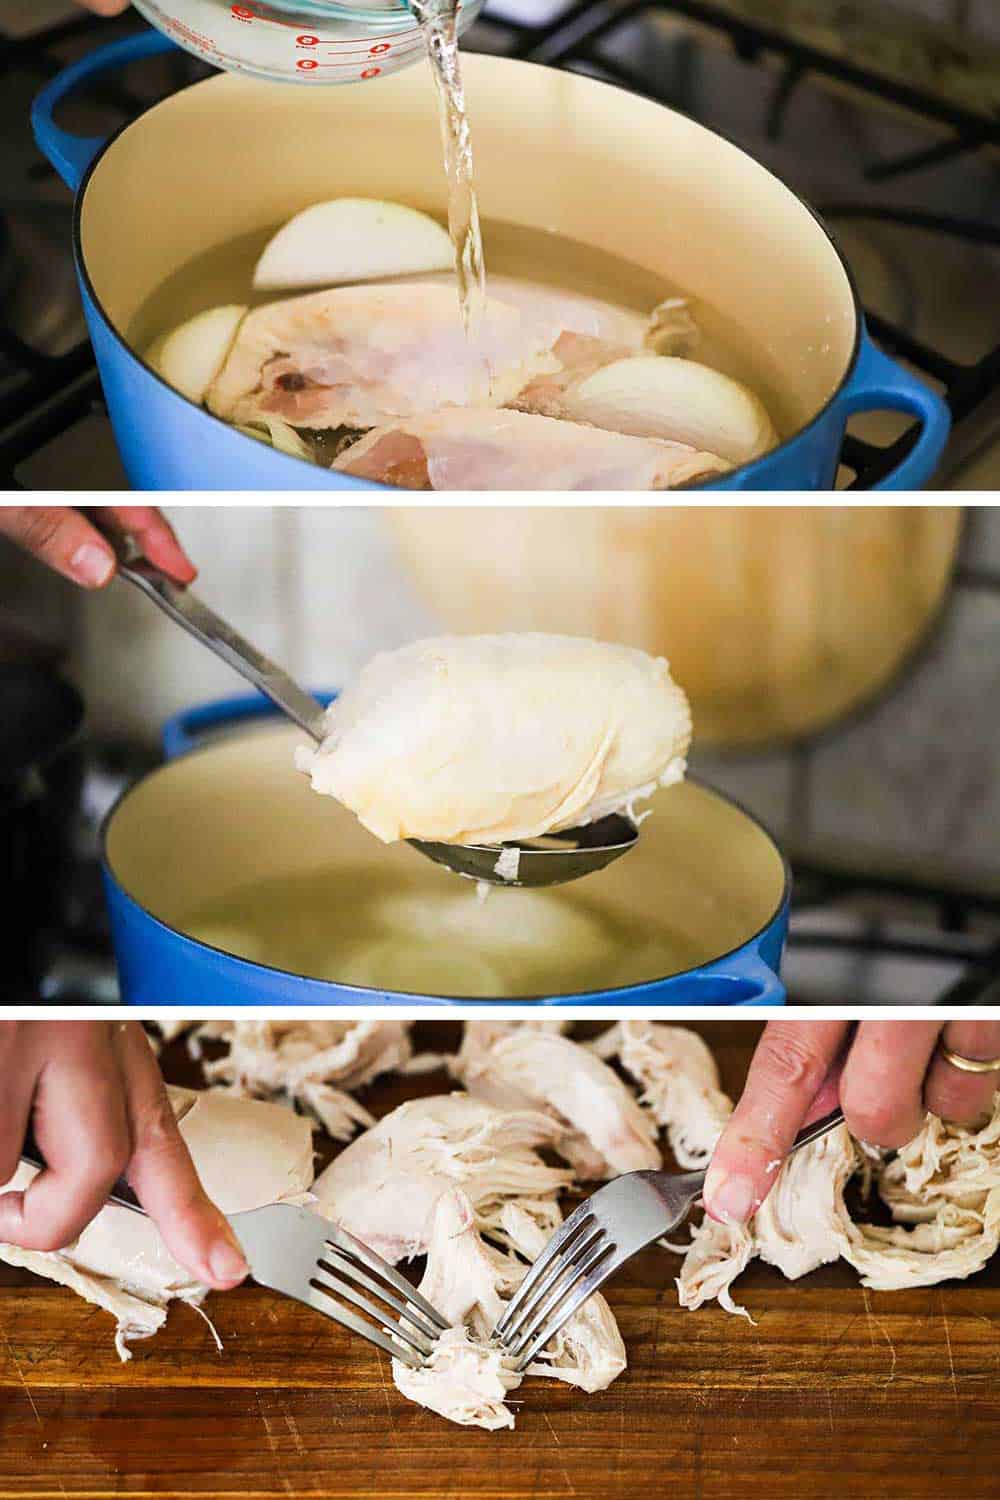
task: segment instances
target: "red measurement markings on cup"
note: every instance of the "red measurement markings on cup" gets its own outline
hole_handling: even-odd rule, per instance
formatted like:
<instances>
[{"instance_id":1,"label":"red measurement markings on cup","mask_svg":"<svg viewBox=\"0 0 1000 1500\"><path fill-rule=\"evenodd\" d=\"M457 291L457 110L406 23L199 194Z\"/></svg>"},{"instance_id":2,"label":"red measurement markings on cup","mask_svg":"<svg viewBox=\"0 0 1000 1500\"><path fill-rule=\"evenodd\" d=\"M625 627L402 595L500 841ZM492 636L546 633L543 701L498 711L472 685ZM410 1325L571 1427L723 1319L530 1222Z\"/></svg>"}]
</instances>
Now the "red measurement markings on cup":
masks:
<instances>
[{"instance_id":1,"label":"red measurement markings on cup","mask_svg":"<svg viewBox=\"0 0 1000 1500\"><path fill-rule=\"evenodd\" d=\"M352 71L357 71L359 65L355 62L343 62L321 63L311 58L307 58L296 61L296 69L302 72L310 73L321 68L346 68ZM360 71L358 76L364 80L375 78L382 75L382 68L377 66L371 66Z\"/></svg>"},{"instance_id":2,"label":"red measurement markings on cup","mask_svg":"<svg viewBox=\"0 0 1000 1500\"><path fill-rule=\"evenodd\" d=\"M341 44L333 46L312 34L301 34L296 40L299 46L310 49L325 45L336 60L321 62L316 57L300 58L295 65L298 71L308 74L323 68L333 68L348 69L357 73L358 77L364 80L376 78L382 75L384 69L373 60L386 58L393 52L399 57L418 49L422 44L417 35L417 46L382 41L369 46L361 51L355 51L349 46ZM403 38L404 43L413 33L406 33Z\"/></svg>"},{"instance_id":3,"label":"red measurement markings on cup","mask_svg":"<svg viewBox=\"0 0 1000 1500\"><path fill-rule=\"evenodd\" d=\"M187 45L205 55L216 57L227 61L227 54L220 49L211 37L206 36L193 30L185 24L172 18L165 18L165 30L178 38L183 45Z\"/></svg>"}]
</instances>

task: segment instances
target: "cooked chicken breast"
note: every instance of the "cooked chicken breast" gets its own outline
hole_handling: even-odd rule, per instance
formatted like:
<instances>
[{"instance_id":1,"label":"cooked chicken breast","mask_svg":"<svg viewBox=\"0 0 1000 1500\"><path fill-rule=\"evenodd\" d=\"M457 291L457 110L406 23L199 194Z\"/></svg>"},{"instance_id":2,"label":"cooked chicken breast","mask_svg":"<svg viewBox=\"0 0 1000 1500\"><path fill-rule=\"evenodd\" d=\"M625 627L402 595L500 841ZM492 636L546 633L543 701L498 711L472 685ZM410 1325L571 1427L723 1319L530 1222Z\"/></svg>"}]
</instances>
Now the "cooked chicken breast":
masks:
<instances>
[{"instance_id":1,"label":"cooked chicken breast","mask_svg":"<svg viewBox=\"0 0 1000 1500\"><path fill-rule=\"evenodd\" d=\"M527 1206L541 1228L551 1232L559 1223L558 1193L572 1181L571 1173L545 1164L537 1148L555 1146L561 1133L559 1125L545 1114L529 1111L500 1111L465 1094L457 1093L407 1102L382 1119L344 1150L317 1180L315 1187L319 1211L364 1241L392 1264L426 1253L430 1240L430 1218L444 1188L459 1185L473 1206L478 1228L499 1231L503 1204L514 1197Z\"/></svg>"},{"instance_id":2,"label":"cooked chicken breast","mask_svg":"<svg viewBox=\"0 0 1000 1500\"><path fill-rule=\"evenodd\" d=\"M640 1020L621 1021L598 1038L591 1049L604 1060L616 1057L642 1088L640 1100L667 1135L668 1145L680 1168L692 1170L706 1166L732 1108L732 1101L720 1090L718 1069L707 1045L698 1034L686 1028Z\"/></svg>"},{"instance_id":3,"label":"cooked chicken breast","mask_svg":"<svg viewBox=\"0 0 1000 1500\"><path fill-rule=\"evenodd\" d=\"M860 1272L864 1286L883 1291L930 1285L975 1274L1000 1247L1000 1094L996 1095L992 1120L979 1131L967 1131L929 1115L921 1132L888 1163L864 1153L843 1126L786 1159L773 1189L747 1228L721 1225L706 1218L695 1231L677 1282L681 1304L692 1309L715 1297L729 1310L750 1316L732 1302L729 1289L751 1258L758 1256L794 1280L829 1262L842 1258ZM897 1222L890 1228L852 1221L844 1200L845 1186L858 1171L869 1172L879 1194Z\"/></svg>"},{"instance_id":4,"label":"cooked chicken breast","mask_svg":"<svg viewBox=\"0 0 1000 1500\"><path fill-rule=\"evenodd\" d=\"M598 819L683 778L691 730L688 700L670 677L668 664L635 649L573 637L523 634L437 638L377 656L326 713L326 737L319 749L300 748L295 764L310 776L314 790L337 797L383 842L412 838L457 843L491 843L528 838Z\"/></svg>"},{"instance_id":5,"label":"cooked chicken breast","mask_svg":"<svg viewBox=\"0 0 1000 1500\"><path fill-rule=\"evenodd\" d=\"M281 1100L306 1108L334 1140L349 1140L359 1128L375 1124L371 1115L350 1093L384 1073L403 1067L411 1059L410 1022L389 1020L349 1021L261 1021L212 1022L199 1029L199 1035L209 1035L228 1044L225 1056L204 1065L206 1080L239 1096Z\"/></svg>"},{"instance_id":6,"label":"cooked chicken breast","mask_svg":"<svg viewBox=\"0 0 1000 1500\"><path fill-rule=\"evenodd\" d=\"M500 1108L536 1110L547 1114L563 1129L555 1148L584 1179L612 1177L628 1171L659 1168L663 1163L656 1143L656 1125L612 1069L584 1047L561 1035L539 1030L519 1030L497 1037L481 1036L474 1023L466 1028L462 1048L451 1068L472 1094Z\"/></svg>"},{"instance_id":7,"label":"cooked chicken breast","mask_svg":"<svg viewBox=\"0 0 1000 1500\"><path fill-rule=\"evenodd\" d=\"M430 1222L427 1270L419 1288L453 1325L424 1367L417 1372L394 1360L394 1380L404 1395L453 1421L493 1429L515 1425L506 1398L522 1381L490 1336L506 1304L548 1238L515 1204L508 1205L509 1225L524 1260L500 1251L481 1240L471 1202L459 1188L442 1191L435 1205ZM607 1387L626 1366L625 1350L615 1319L603 1297L596 1295L573 1317L526 1373L560 1379L590 1392Z\"/></svg>"},{"instance_id":8,"label":"cooked chicken breast","mask_svg":"<svg viewBox=\"0 0 1000 1500\"><path fill-rule=\"evenodd\" d=\"M303 1202L313 1180L312 1130L308 1121L279 1106L229 1097L224 1093L175 1090L170 1092L183 1135L207 1193L225 1213L235 1213L277 1202ZM0 1244L0 1259L71 1287L85 1298L108 1311L118 1321L116 1343L123 1359L129 1358L128 1342L155 1333L165 1320L167 1304L175 1298L199 1304L209 1290L182 1268L168 1251L153 1223L127 1209L110 1206L103 1209L73 1244L57 1252L24 1251L14 1246ZM22 1189L35 1174L35 1169L22 1164L7 1188Z\"/></svg>"}]
</instances>

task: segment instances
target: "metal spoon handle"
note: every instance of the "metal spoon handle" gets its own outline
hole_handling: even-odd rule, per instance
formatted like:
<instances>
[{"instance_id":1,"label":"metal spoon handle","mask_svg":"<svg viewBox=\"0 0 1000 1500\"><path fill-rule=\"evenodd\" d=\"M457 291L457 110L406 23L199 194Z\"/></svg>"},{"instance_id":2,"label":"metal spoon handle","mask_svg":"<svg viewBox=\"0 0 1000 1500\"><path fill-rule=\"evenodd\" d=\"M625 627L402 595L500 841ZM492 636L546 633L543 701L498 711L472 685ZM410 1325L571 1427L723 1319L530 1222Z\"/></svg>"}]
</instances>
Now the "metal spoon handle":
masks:
<instances>
[{"instance_id":1,"label":"metal spoon handle","mask_svg":"<svg viewBox=\"0 0 1000 1500\"><path fill-rule=\"evenodd\" d=\"M118 574L144 593L176 624L218 656L268 698L317 742L323 739L323 710L314 697L293 681L287 673L256 648L189 590L178 586L145 560L120 561Z\"/></svg>"}]
</instances>

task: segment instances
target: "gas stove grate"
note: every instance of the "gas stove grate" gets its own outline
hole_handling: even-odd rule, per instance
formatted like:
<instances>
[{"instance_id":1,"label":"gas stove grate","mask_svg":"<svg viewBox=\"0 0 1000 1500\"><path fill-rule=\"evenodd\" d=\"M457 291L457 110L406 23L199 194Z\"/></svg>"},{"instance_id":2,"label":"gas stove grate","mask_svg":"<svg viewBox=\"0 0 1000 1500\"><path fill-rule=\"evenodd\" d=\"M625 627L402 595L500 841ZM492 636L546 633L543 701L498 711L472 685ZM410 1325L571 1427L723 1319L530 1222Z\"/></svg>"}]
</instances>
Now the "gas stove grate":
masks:
<instances>
[{"instance_id":1,"label":"gas stove grate","mask_svg":"<svg viewBox=\"0 0 1000 1500\"><path fill-rule=\"evenodd\" d=\"M949 129L949 138L930 148L862 166L861 176L869 181L888 180L988 146L1000 147L1000 82L992 108L974 108L958 93L915 86L901 69L878 68L862 55L857 60L807 40L793 22L796 9L836 21L883 28L890 41L898 27L900 51L918 44L930 60L988 70L972 44L963 44L947 29L914 23L873 6L834 5L815 0L785 6L780 22L755 14L760 0L576 0L543 24L536 25L505 15L502 0L490 23L508 34L510 55L556 67L601 74L629 89L677 107L678 101L657 87L648 74L610 54L605 45L635 20L655 14L685 19L722 32L741 59L753 62L767 52L784 64L769 110L768 134L776 139L792 96L809 74L820 74ZM970 366L956 362L870 310L866 315L872 335L885 350L915 368L943 393L956 425L972 415L1000 390L1000 343ZM1000 249L1000 226L981 221L856 203L818 203L818 210L832 222L853 218L901 224ZM842 450L842 466L853 476L845 488L872 489L911 451L919 431L915 424L888 446L878 446L847 433ZM999 50L993 64L1000 79Z\"/></svg>"},{"instance_id":2,"label":"gas stove grate","mask_svg":"<svg viewBox=\"0 0 1000 1500\"><path fill-rule=\"evenodd\" d=\"M570 0L539 24L526 21L519 0L494 0L478 30L502 35L507 53L560 68L594 72L633 90L678 106L656 77L610 54L606 45L637 19L657 14L707 27L724 36L741 58L777 57L783 67L769 107L769 133L776 137L793 94L809 74L825 76L875 100L887 100L949 132L947 139L927 149L860 166L860 176L869 181L918 172L951 157L1000 145L1000 103L976 105L959 87L921 86L902 69L821 46L805 23L826 15L853 26L902 27L900 46L918 44L960 79L982 62L975 48L947 30L898 18L898 13L832 0L787 0L780 22L769 17L761 0ZM41 446L100 404L100 390L89 345L82 344L61 357L39 356L0 331L0 485L16 490L18 467ZM961 364L885 318L869 312L869 325L879 344L914 367L946 396L956 427L953 451L962 448L962 425L1000 394L1000 343L972 364ZM69 40L97 44L111 34L105 21L85 16L63 21L26 42L0 38L0 75L25 68L45 78L63 64L57 50ZM1000 227L987 222L840 200L817 205L831 221L865 218L922 229L1000 249ZM867 489L880 482L912 448L918 430L912 426L887 446L879 446L848 432L841 453L848 488ZM123 119L132 118L150 103L114 80L101 83L103 102L116 104Z\"/></svg>"}]
</instances>

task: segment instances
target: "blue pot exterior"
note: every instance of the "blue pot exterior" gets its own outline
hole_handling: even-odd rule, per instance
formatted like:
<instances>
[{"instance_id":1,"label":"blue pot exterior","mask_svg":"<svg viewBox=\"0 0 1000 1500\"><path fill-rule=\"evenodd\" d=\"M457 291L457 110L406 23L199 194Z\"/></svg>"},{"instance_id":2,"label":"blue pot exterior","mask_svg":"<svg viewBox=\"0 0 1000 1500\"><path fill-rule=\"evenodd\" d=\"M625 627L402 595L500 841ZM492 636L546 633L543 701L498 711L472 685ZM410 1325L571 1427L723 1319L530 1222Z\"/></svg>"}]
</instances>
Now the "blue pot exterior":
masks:
<instances>
[{"instance_id":1,"label":"blue pot exterior","mask_svg":"<svg viewBox=\"0 0 1000 1500\"><path fill-rule=\"evenodd\" d=\"M395 1007L426 1010L450 1009L471 1004L484 1012L521 1001L459 1000L362 989L288 974L229 955L180 934L147 913L123 889L105 864L103 878L123 1004L152 1007L254 1006ZM706 967L625 989L541 998L533 1003L550 1007L615 1008L697 1005L732 1007L782 1005L786 996L778 974L788 926L788 899L769 925L747 945Z\"/></svg>"},{"instance_id":2,"label":"blue pot exterior","mask_svg":"<svg viewBox=\"0 0 1000 1500\"><path fill-rule=\"evenodd\" d=\"M81 274L81 294L107 405L129 484L139 491L372 491L394 493L386 487L296 460L242 434L173 391L126 346L97 307ZM938 397L877 349L859 323L860 345L852 374L839 394L809 426L762 459L704 486L710 490L792 492L833 490L848 415L861 411L892 407L923 418L923 431L910 455L877 487L893 491L918 489L929 483L948 438L949 417Z\"/></svg>"},{"instance_id":3,"label":"blue pot exterior","mask_svg":"<svg viewBox=\"0 0 1000 1500\"><path fill-rule=\"evenodd\" d=\"M455 999L376 991L295 976L223 953L178 932L148 913L126 892L112 872L104 854L103 878L123 1002L148 1006L340 1006L439 1009L470 1003L486 1011L511 1000L463 1002ZM734 1006L784 1005L786 996L779 974L788 928L790 893L788 878L782 904L765 928L742 947L709 964L664 979L617 990L540 998L533 1003L556 1007L659 1006L701 1005ZM277 717L273 706L258 694L245 694L188 707L168 719L162 728L162 748L167 761L197 750L207 733ZM324 688L313 695L325 706L337 695Z\"/></svg>"},{"instance_id":4,"label":"blue pot exterior","mask_svg":"<svg viewBox=\"0 0 1000 1500\"><path fill-rule=\"evenodd\" d=\"M243 435L177 394L140 360L113 329L92 294L80 246L79 212L89 173L100 159L105 142L74 137L54 122L58 103L85 79L143 57L175 49L166 38L151 30L82 58L49 83L34 101L32 121L37 143L63 178L78 194L75 240L76 260L86 316L111 419L130 484L139 490L386 491L385 487L303 463ZM948 409L940 397L903 367L880 352L870 339L855 295L857 330L854 356L838 391L807 427L761 459L703 487L710 490L795 492L833 489L847 419L857 412L880 409L898 410L918 418L922 428L913 449L876 488L909 491L929 484L942 453L951 427Z\"/></svg>"}]
</instances>

